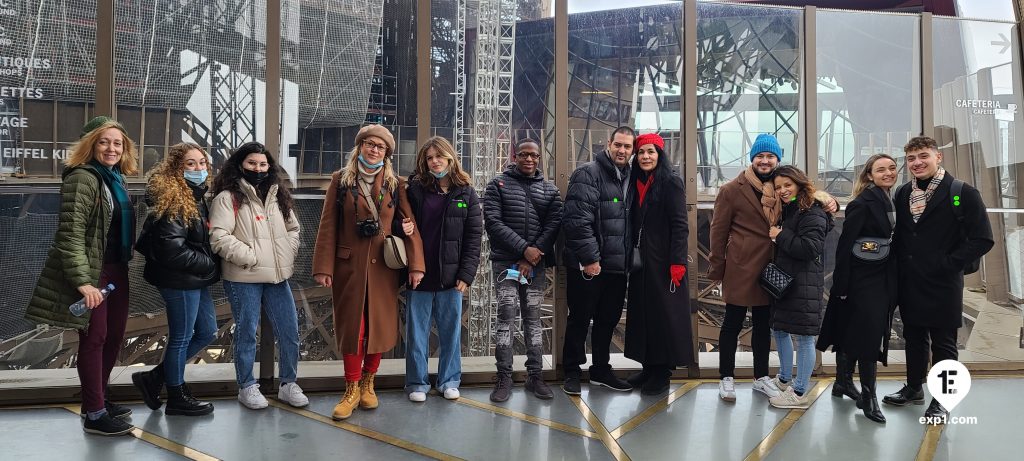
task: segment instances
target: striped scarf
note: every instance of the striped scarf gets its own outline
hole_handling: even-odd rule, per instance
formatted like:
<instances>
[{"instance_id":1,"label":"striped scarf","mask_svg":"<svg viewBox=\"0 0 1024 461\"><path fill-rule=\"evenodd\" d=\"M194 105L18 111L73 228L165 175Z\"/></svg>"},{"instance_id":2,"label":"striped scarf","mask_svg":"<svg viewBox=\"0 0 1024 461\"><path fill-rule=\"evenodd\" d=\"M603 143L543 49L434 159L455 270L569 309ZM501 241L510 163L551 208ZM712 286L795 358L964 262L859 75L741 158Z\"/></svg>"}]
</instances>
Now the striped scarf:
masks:
<instances>
[{"instance_id":1,"label":"striped scarf","mask_svg":"<svg viewBox=\"0 0 1024 461\"><path fill-rule=\"evenodd\" d=\"M928 202L934 194L936 189L943 179L946 171L940 167L935 175L930 181L926 190L920 189L916 180L911 179L912 190L909 199L909 205L913 220L916 224L925 210Z\"/></svg>"}]
</instances>

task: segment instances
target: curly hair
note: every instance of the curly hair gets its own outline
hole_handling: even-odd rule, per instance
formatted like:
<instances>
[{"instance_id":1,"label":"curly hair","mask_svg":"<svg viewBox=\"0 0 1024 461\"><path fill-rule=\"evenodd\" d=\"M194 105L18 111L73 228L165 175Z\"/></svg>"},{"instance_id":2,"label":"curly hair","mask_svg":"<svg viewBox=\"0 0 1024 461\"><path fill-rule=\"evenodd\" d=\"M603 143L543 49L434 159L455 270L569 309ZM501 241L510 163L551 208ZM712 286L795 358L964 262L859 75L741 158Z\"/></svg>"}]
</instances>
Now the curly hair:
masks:
<instances>
[{"instance_id":1,"label":"curly hair","mask_svg":"<svg viewBox=\"0 0 1024 461\"><path fill-rule=\"evenodd\" d=\"M792 165L784 165L777 168L774 173L776 178L783 177L790 179L799 189L797 196L798 205L801 211L805 211L809 209L814 205L816 189L814 185L805 174L798 168Z\"/></svg>"},{"instance_id":2,"label":"curly hair","mask_svg":"<svg viewBox=\"0 0 1024 461\"><path fill-rule=\"evenodd\" d=\"M205 155L201 147L193 143L180 143L171 147L166 157L151 170L147 187L147 194L152 202L150 209L157 219L163 218L181 220L187 222L200 217L199 212L191 189L184 179L185 157L190 151L197 150ZM205 184L209 185L211 181L208 176Z\"/></svg>"},{"instance_id":3,"label":"curly hair","mask_svg":"<svg viewBox=\"0 0 1024 461\"><path fill-rule=\"evenodd\" d=\"M415 176L424 187L432 190L437 181L431 173L429 166L427 164L427 153L432 147L438 155L448 161L449 165L449 177L451 184L457 187L464 187L470 185L470 177L462 168L454 148L446 139L440 136L435 136L428 139L420 148L417 154L416 159Z\"/></svg>"},{"instance_id":4,"label":"curly hair","mask_svg":"<svg viewBox=\"0 0 1024 461\"><path fill-rule=\"evenodd\" d=\"M927 136L919 136L911 139L908 142L904 147L904 152L907 153L918 150L929 149L937 151L938 147L936 140Z\"/></svg>"},{"instance_id":5,"label":"curly hair","mask_svg":"<svg viewBox=\"0 0 1024 461\"><path fill-rule=\"evenodd\" d=\"M266 196L272 186L278 185L276 196L279 209L286 220L291 214L294 204L290 189L284 179L283 174L275 158L260 142L247 142L233 151L222 167L220 172L213 181L212 193L216 195L223 191L230 191L234 202L241 204L248 200L246 196L241 190L240 181L244 180L242 176L242 163L249 154L265 154L269 165L267 179L255 187L260 196Z\"/></svg>"},{"instance_id":6,"label":"curly hair","mask_svg":"<svg viewBox=\"0 0 1024 461\"><path fill-rule=\"evenodd\" d=\"M120 169L123 175L133 175L137 173L137 153L135 144L128 136L118 122L110 120L83 136L68 149L69 153L65 161L66 167L75 167L83 165L96 158L95 146L102 133L108 129L115 128L122 132L123 138L123 150L121 158L116 166Z\"/></svg>"}]
</instances>

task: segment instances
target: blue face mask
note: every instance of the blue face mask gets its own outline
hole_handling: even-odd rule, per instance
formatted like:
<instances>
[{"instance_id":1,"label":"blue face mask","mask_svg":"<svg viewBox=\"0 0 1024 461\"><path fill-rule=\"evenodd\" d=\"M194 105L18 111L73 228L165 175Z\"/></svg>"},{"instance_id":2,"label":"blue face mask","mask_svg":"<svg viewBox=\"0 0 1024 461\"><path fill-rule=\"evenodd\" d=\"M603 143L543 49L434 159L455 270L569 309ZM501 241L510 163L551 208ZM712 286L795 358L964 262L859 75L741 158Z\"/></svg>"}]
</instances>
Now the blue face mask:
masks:
<instances>
[{"instance_id":1,"label":"blue face mask","mask_svg":"<svg viewBox=\"0 0 1024 461\"><path fill-rule=\"evenodd\" d=\"M507 280L516 281L524 285L530 284L525 274L522 274L514 265L514 267L507 269L500 274L499 273L498 281L499 283ZM501 275L504 274L504 277Z\"/></svg>"},{"instance_id":2,"label":"blue face mask","mask_svg":"<svg viewBox=\"0 0 1024 461\"><path fill-rule=\"evenodd\" d=\"M447 176L447 175L449 171L450 170L446 169L445 170L439 173L435 173L431 171L431 174L437 179L441 179Z\"/></svg>"},{"instance_id":3,"label":"blue face mask","mask_svg":"<svg viewBox=\"0 0 1024 461\"><path fill-rule=\"evenodd\" d=\"M359 161L365 168L376 169L381 167L384 165L384 161L382 160L376 164L372 164L365 160L363 156L361 154L357 156Z\"/></svg>"},{"instance_id":4,"label":"blue face mask","mask_svg":"<svg viewBox=\"0 0 1024 461\"><path fill-rule=\"evenodd\" d=\"M204 169L195 171L188 170L184 171L184 178L189 182L196 186L203 184L206 180L208 176L208 171Z\"/></svg>"}]
</instances>

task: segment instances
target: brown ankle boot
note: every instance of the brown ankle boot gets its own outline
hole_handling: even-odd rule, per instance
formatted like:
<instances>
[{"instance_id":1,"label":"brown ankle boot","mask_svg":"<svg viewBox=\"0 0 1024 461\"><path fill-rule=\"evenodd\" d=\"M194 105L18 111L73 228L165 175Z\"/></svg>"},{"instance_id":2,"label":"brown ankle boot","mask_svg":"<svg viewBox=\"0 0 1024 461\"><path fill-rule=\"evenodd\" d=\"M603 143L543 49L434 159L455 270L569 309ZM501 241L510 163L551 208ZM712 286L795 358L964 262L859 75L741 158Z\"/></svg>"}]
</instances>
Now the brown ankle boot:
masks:
<instances>
[{"instance_id":1,"label":"brown ankle boot","mask_svg":"<svg viewBox=\"0 0 1024 461\"><path fill-rule=\"evenodd\" d=\"M380 405L374 389L374 383L375 373L369 373L364 371L362 378L359 383L360 389L360 399L359 404L360 408L366 410L375 409Z\"/></svg>"},{"instance_id":2,"label":"brown ankle boot","mask_svg":"<svg viewBox=\"0 0 1024 461\"><path fill-rule=\"evenodd\" d=\"M359 381L346 381L346 390L340 401L336 405L333 410L332 419L338 421L346 419L351 416L353 410L359 402L360 390L360 386Z\"/></svg>"}]
</instances>

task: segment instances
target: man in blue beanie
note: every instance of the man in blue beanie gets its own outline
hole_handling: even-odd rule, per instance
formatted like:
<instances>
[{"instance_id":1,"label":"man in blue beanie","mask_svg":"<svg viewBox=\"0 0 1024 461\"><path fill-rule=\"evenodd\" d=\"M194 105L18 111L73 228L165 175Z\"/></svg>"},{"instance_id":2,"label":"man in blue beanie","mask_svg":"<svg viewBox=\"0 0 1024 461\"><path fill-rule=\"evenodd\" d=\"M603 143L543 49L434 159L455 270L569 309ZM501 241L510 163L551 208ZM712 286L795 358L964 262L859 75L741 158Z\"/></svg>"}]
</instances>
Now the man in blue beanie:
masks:
<instances>
[{"instance_id":1,"label":"man in blue beanie","mask_svg":"<svg viewBox=\"0 0 1024 461\"><path fill-rule=\"evenodd\" d=\"M783 205L776 195L773 180L775 170L780 164L785 153L774 135L760 134L755 140L749 153L751 165L730 182L721 187L716 199L710 231L710 260L709 279L714 283L722 283L722 296L727 306L719 338L720 356L720 399L733 403L736 399L734 383L735 356L739 334L742 328L747 308L751 309L753 325L752 343L755 381L752 389L761 392L770 398L781 394L779 380L769 376L769 355L771 344L769 296L759 285L760 273L770 260L773 248L768 229L777 224ZM837 206L833 198L824 200L828 212L835 213Z\"/></svg>"}]
</instances>

